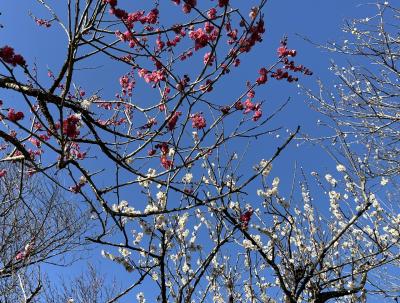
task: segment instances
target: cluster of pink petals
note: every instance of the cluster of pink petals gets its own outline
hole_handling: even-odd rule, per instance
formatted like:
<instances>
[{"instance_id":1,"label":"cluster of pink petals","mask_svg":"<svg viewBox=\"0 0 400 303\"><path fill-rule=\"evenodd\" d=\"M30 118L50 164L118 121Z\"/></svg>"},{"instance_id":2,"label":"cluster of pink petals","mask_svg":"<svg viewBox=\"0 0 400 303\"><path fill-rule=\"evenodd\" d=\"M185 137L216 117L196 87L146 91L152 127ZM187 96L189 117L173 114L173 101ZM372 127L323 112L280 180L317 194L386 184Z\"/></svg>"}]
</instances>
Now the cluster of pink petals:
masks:
<instances>
[{"instance_id":1,"label":"cluster of pink petals","mask_svg":"<svg viewBox=\"0 0 400 303\"><path fill-rule=\"evenodd\" d=\"M204 117L203 117L201 113L196 113L191 116L192 123L192 127L196 129L202 129L206 127L206 121Z\"/></svg>"},{"instance_id":2,"label":"cluster of pink petals","mask_svg":"<svg viewBox=\"0 0 400 303\"><path fill-rule=\"evenodd\" d=\"M80 133L79 128L80 118L75 115L70 115L68 118L63 121L63 129L62 127L63 134L70 138L76 138L78 137Z\"/></svg>"}]
</instances>

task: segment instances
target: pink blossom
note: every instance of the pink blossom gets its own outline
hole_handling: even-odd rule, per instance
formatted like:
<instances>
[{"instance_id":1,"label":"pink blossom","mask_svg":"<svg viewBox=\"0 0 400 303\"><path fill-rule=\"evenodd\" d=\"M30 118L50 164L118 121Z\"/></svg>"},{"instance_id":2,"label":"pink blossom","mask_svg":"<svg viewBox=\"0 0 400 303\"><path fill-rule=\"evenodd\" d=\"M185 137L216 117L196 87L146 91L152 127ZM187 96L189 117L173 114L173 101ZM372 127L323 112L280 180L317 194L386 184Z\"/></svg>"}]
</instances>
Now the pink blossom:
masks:
<instances>
[{"instance_id":1,"label":"pink blossom","mask_svg":"<svg viewBox=\"0 0 400 303\"><path fill-rule=\"evenodd\" d=\"M260 110L256 110L253 115L252 120L255 121L256 121L261 118L262 114L262 111Z\"/></svg>"},{"instance_id":2,"label":"pink blossom","mask_svg":"<svg viewBox=\"0 0 400 303\"><path fill-rule=\"evenodd\" d=\"M200 114L202 113L197 113L191 116L192 122L192 127L198 129L202 129L206 127L206 122L205 118Z\"/></svg>"},{"instance_id":3,"label":"pink blossom","mask_svg":"<svg viewBox=\"0 0 400 303\"><path fill-rule=\"evenodd\" d=\"M203 61L205 65L209 65L212 66L214 61L215 57L214 55L211 55L211 52L207 52L204 56L204 57Z\"/></svg>"}]
</instances>

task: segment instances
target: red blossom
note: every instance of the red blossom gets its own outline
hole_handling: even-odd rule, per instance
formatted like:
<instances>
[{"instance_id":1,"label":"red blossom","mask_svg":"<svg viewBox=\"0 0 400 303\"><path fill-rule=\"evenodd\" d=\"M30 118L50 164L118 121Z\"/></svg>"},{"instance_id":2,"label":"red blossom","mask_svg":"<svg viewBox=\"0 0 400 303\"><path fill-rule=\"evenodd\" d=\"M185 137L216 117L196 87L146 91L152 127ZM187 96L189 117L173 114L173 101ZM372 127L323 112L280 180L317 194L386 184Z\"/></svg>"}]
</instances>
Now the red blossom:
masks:
<instances>
[{"instance_id":1,"label":"red blossom","mask_svg":"<svg viewBox=\"0 0 400 303\"><path fill-rule=\"evenodd\" d=\"M1 171L0 169L0 178L4 177L5 175L6 177L7 171L6 169L2 169Z\"/></svg>"},{"instance_id":2,"label":"red blossom","mask_svg":"<svg viewBox=\"0 0 400 303\"><path fill-rule=\"evenodd\" d=\"M155 148L159 148L164 156L165 155L168 153L169 149L168 144L165 142L164 142L160 144L156 144L155 147Z\"/></svg>"},{"instance_id":3,"label":"red blossom","mask_svg":"<svg viewBox=\"0 0 400 303\"><path fill-rule=\"evenodd\" d=\"M156 151L155 149L150 149L147 154L149 155L147 156L151 156L155 155Z\"/></svg>"},{"instance_id":4,"label":"red blossom","mask_svg":"<svg viewBox=\"0 0 400 303\"><path fill-rule=\"evenodd\" d=\"M240 101L236 101L234 107L235 105L235 109L239 110L243 110L244 108L244 106L242 102Z\"/></svg>"},{"instance_id":5,"label":"red blossom","mask_svg":"<svg viewBox=\"0 0 400 303\"><path fill-rule=\"evenodd\" d=\"M161 39L161 37L159 34L156 41L157 49L159 51L160 51L164 48L165 44Z\"/></svg>"},{"instance_id":6,"label":"red blossom","mask_svg":"<svg viewBox=\"0 0 400 303\"><path fill-rule=\"evenodd\" d=\"M182 112L178 111L174 113L168 118L167 127L168 130L171 131L176 127L176 124L178 120L179 116L181 116Z\"/></svg>"},{"instance_id":7,"label":"red blossom","mask_svg":"<svg viewBox=\"0 0 400 303\"><path fill-rule=\"evenodd\" d=\"M210 37L204 32L202 28L200 28L195 31L190 31L189 33L189 37L193 40L195 41L195 50L205 47L210 39Z\"/></svg>"},{"instance_id":8,"label":"red blossom","mask_svg":"<svg viewBox=\"0 0 400 303\"><path fill-rule=\"evenodd\" d=\"M82 188L85 184L86 183L80 183L76 184L76 185L69 188L71 192L75 193L76 194L80 192Z\"/></svg>"},{"instance_id":9,"label":"red blossom","mask_svg":"<svg viewBox=\"0 0 400 303\"><path fill-rule=\"evenodd\" d=\"M185 0L185 2L182 7L183 12L186 14L190 13L192 8L194 8L197 4L197 0Z\"/></svg>"},{"instance_id":10,"label":"red blossom","mask_svg":"<svg viewBox=\"0 0 400 303\"><path fill-rule=\"evenodd\" d=\"M251 111L255 110L256 106L254 103L252 103L250 99L247 99L244 103L245 109L244 114L246 114L250 112Z\"/></svg>"},{"instance_id":11,"label":"red blossom","mask_svg":"<svg viewBox=\"0 0 400 303\"><path fill-rule=\"evenodd\" d=\"M103 0L103 3L106 4L108 3L111 7L115 7L117 4L117 0Z\"/></svg>"},{"instance_id":12,"label":"red blossom","mask_svg":"<svg viewBox=\"0 0 400 303\"><path fill-rule=\"evenodd\" d=\"M229 113L230 109L230 107L228 106L223 106L225 107L221 107L221 111L224 115Z\"/></svg>"},{"instance_id":13,"label":"red blossom","mask_svg":"<svg viewBox=\"0 0 400 303\"><path fill-rule=\"evenodd\" d=\"M35 17L34 19L36 23L38 26L42 26L47 28L51 27L51 25L50 21L44 19L38 18Z\"/></svg>"},{"instance_id":14,"label":"red blossom","mask_svg":"<svg viewBox=\"0 0 400 303\"><path fill-rule=\"evenodd\" d=\"M211 52L207 52L204 56L204 57L203 61L205 65L208 65L212 66L215 59L215 56L210 54L212 53Z\"/></svg>"},{"instance_id":15,"label":"red blossom","mask_svg":"<svg viewBox=\"0 0 400 303\"><path fill-rule=\"evenodd\" d=\"M63 121L63 134L70 138L76 138L78 137L80 133L79 128L80 118L75 115L70 115L68 118Z\"/></svg>"},{"instance_id":16,"label":"red blossom","mask_svg":"<svg viewBox=\"0 0 400 303\"><path fill-rule=\"evenodd\" d=\"M204 117L203 117L201 113L197 113L191 116L192 122L192 127L198 129L202 129L206 127L206 121Z\"/></svg>"},{"instance_id":17,"label":"red blossom","mask_svg":"<svg viewBox=\"0 0 400 303\"><path fill-rule=\"evenodd\" d=\"M24 117L24 116L23 112L15 112L15 110L11 108L10 110L9 108L8 114L7 116L10 121L15 122L22 120Z\"/></svg>"},{"instance_id":18,"label":"red blossom","mask_svg":"<svg viewBox=\"0 0 400 303\"><path fill-rule=\"evenodd\" d=\"M129 75L123 75L119 80L122 90L122 94L125 95L132 96L132 92L134 88L136 83L134 79Z\"/></svg>"},{"instance_id":19,"label":"red blossom","mask_svg":"<svg viewBox=\"0 0 400 303\"><path fill-rule=\"evenodd\" d=\"M262 114L262 111L260 110L256 110L253 115L252 120L255 121L256 121L261 118Z\"/></svg>"},{"instance_id":20,"label":"red blossom","mask_svg":"<svg viewBox=\"0 0 400 303\"><path fill-rule=\"evenodd\" d=\"M214 25L211 24L213 23L207 22L206 22L204 26L204 30L209 34L210 33L214 30Z\"/></svg>"},{"instance_id":21,"label":"red blossom","mask_svg":"<svg viewBox=\"0 0 400 303\"><path fill-rule=\"evenodd\" d=\"M251 49L256 43L257 42L261 42L262 40L262 36L265 31L264 22L265 21L261 20L260 21L255 24L257 25L252 26L249 31L251 32L250 37L245 37L240 40L240 46L239 50L242 52L249 52Z\"/></svg>"},{"instance_id":22,"label":"red blossom","mask_svg":"<svg viewBox=\"0 0 400 303\"><path fill-rule=\"evenodd\" d=\"M267 75L268 71L264 68L261 68L259 71L260 76L258 77L260 78L257 78L256 82L258 85L265 84L267 81Z\"/></svg>"},{"instance_id":23,"label":"red blossom","mask_svg":"<svg viewBox=\"0 0 400 303\"><path fill-rule=\"evenodd\" d=\"M124 10L112 7L109 11L111 15L112 14L114 15L119 19L126 20L128 17L128 13Z\"/></svg>"},{"instance_id":24,"label":"red blossom","mask_svg":"<svg viewBox=\"0 0 400 303\"><path fill-rule=\"evenodd\" d=\"M19 66L24 66L27 64L26 63L23 57L19 54L15 54L14 49L11 47L7 45L1 48L0 49L0 59L7 63L13 65L11 66L21 65Z\"/></svg>"},{"instance_id":25,"label":"red blossom","mask_svg":"<svg viewBox=\"0 0 400 303\"><path fill-rule=\"evenodd\" d=\"M41 144L40 140L36 139L38 138L31 137L29 140L32 144L38 148L40 148Z\"/></svg>"},{"instance_id":26,"label":"red blossom","mask_svg":"<svg viewBox=\"0 0 400 303\"><path fill-rule=\"evenodd\" d=\"M213 90L212 81L213 80L207 79L205 83L206 84L200 85L200 89L204 92L209 92Z\"/></svg>"},{"instance_id":27,"label":"red blossom","mask_svg":"<svg viewBox=\"0 0 400 303\"><path fill-rule=\"evenodd\" d=\"M218 2L218 6L221 7L223 7L229 5L229 0L219 0Z\"/></svg>"},{"instance_id":28,"label":"red blossom","mask_svg":"<svg viewBox=\"0 0 400 303\"><path fill-rule=\"evenodd\" d=\"M241 222L242 226L242 228L246 229L247 228L250 221L252 214L253 216L254 210L251 208L249 208L249 210L241 214L240 217L239 221Z\"/></svg>"},{"instance_id":29,"label":"red blossom","mask_svg":"<svg viewBox=\"0 0 400 303\"><path fill-rule=\"evenodd\" d=\"M161 158L161 162L162 166L166 169L171 169L173 167L173 163L171 159L170 161L166 156L167 155L162 155Z\"/></svg>"},{"instance_id":30,"label":"red blossom","mask_svg":"<svg viewBox=\"0 0 400 303\"><path fill-rule=\"evenodd\" d=\"M140 129L149 129L155 125L157 124L157 120L154 118L149 118L146 124L140 127Z\"/></svg>"},{"instance_id":31,"label":"red blossom","mask_svg":"<svg viewBox=\"0 0 400 303\"><path fill-rule=\"evenodd\" d=\"M157 23L158 20L159 12L157 8L154 8L149 12L147 16L141 18L140 21L142 23L146 23L153 24Z\"/></svg>"},{"instance_id":32,"label":"red blossom","mask_svg":"<svg viewBox=\"0 0 400 303\"><path fill-rule=\"evenodd\" d=\"M207 13L207 15L209 19L213 19L217 17L216 16L217 10L215 8L211 8Z\"/></svg>"}]
</instances>

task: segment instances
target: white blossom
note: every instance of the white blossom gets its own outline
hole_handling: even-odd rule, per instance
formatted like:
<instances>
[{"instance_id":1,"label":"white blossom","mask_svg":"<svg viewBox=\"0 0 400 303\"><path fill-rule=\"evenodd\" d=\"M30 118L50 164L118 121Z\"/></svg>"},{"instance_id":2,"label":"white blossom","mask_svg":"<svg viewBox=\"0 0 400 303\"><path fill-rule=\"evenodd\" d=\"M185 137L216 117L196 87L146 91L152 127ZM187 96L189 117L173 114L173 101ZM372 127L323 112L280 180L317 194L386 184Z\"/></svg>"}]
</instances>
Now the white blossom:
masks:
<instances>
[{"instance_id":1,"label":"white blossom","mask_svg":"<svg viewBox=\"0 0 400 303\"><path fill-rule=\"evenodd\" d=\"M182 182L186 184L191 183L193 178L193 174L191 173L186 173L182 179Z\"/></svg>"},{"instance_id":2,"label":"white blossom","mask_svg":"<svg viewBox=\"0 0 400 303\"><path fill-rule=\"evenodd\" d=\"M345 172L346 171L346 167L344 165L340 164L339 163L336 167L337 171L340 172Z\"/></svg>"}]
</instances>

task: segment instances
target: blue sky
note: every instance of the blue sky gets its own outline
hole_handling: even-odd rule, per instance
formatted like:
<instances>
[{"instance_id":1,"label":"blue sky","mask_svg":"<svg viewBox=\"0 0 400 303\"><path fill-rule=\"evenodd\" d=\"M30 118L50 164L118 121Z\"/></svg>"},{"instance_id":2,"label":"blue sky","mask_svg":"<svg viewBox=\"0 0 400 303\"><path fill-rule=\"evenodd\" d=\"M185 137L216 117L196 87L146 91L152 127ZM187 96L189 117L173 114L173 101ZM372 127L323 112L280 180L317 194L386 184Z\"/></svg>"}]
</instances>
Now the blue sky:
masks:
<instances>
[{"instance_id":1,"label":"blue sky","mask_svg":"<svg viewBox=\"0 0 400 303\"><path fill-rule=\"evenodd\" d=\"M279 42L283 35L289 35L289 47L298 50L297 60L311 69L314 73L313 77L301 81L305 86L316 88L316 78L323 78L327 83L332 84L334 79L328 70L331 54L324 52L307 42L297 35L306 36L318 43L323 44L327 41L341 41L345 39L345 34L340 30L346 18L364 16L368 8L358 6L362 0L342 0L332 1L310 0L301 1L291 0L272 0L266 5L265 12L266 34L263 43L259 45L251 55L242 59L240 75L253 79L261 65L273 62ZM1 35L0 46L7 44L11 45L20 53L24 55L28 62L37 62L42 74L46 73L48 68L56 72L65 56L66 36L62 35L60 29L55 25L49 29L45 29L35 26L33 21L28 14L30 10L38 17L48 18L43 9L38 8L37 2L32 0L22 1L0 1L0 23L6 27L0 31ZM315 122L319 117L307 107L304 95L300 95L295 85L290 86L286 83L271 83L257 92L259 98L267 100L267 104L271 104L271 109L278 106L290 97L292 101L288 107L273 123L277 126L281 125L285 126L280 134L280 138L268 137L257 142L257 149L253 150L251 155L260 159L265 151L265 159L285 138L286 128L291 129L300 124L304 132L315 132ZM311 171L317 168L329 170L334 166L320 150L307 146L296 147L294 143L278 161L274 173L284 181L290 181L295 163L306 168ZM103 95L112 97L115 92L107 87L116 87L120 71L106 65L96 77L91 70L79 72L79 82L84 87L90 88L103 89ZM226 90L230 91L243 84L243 79L237 77L222 91L215 93L216 98L226 96ZM61 11L65 10L64 6L66 1L49 1L55 4L56 10ZM49 268L51 275L57 275L58 269ZM241 6L241 0L232 1L233 6ZM107 63L100 61L95 63L100 66ZM94 255L90 260L98 260ZM20 2L17 9L15 2ZM171 7L171 15L175 14Z\"/></svg>"}]
</instances>

